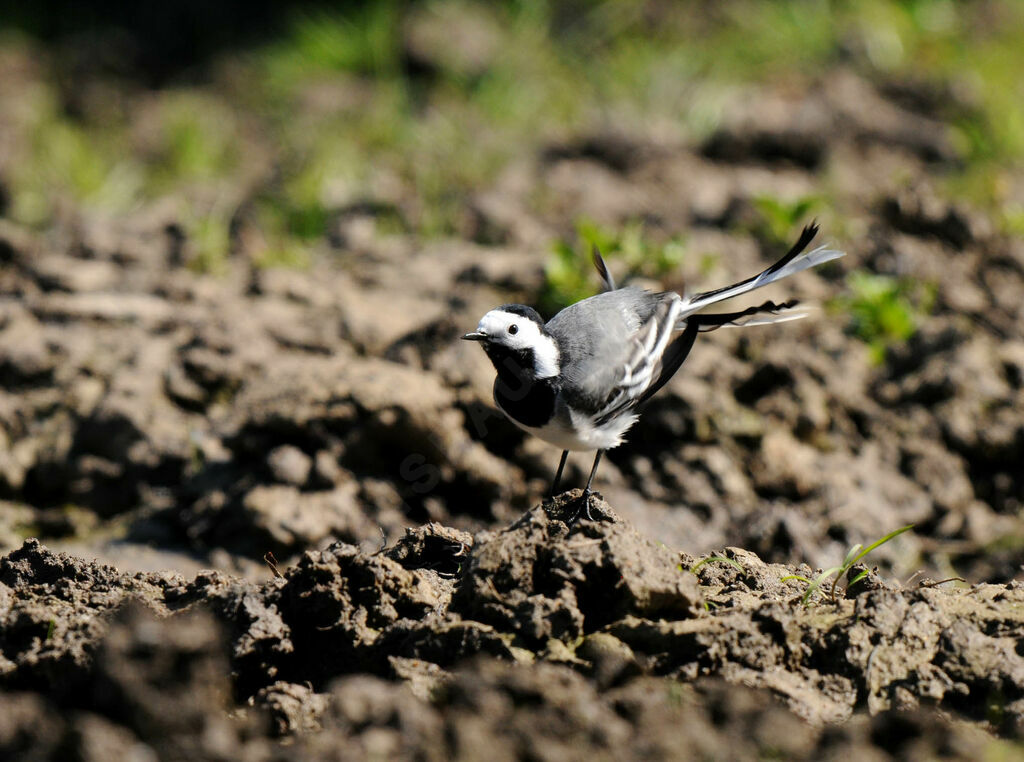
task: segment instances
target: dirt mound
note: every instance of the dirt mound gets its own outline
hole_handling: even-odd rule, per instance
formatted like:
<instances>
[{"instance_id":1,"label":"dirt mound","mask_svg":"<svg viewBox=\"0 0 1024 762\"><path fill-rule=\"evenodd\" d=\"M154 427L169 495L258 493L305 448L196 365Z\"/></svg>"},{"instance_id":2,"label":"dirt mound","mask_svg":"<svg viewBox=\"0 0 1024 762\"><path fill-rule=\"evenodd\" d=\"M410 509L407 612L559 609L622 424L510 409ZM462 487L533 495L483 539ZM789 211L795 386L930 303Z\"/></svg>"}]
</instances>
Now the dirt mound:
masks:
<instances>
[{"instance_id":1,"label":"dirt mound","mask_svg":"<svg viewBox=\"0 0 1024 762\"><path fill-rule=\"evenodd\" d=\"M680 573L677 554L644 538L614 514L606 511L597 524L579 522L568 528L565 523L578 509L578 500L556 501L542 510L534 509L503 531L477 538L460 587L450 609L467 618L487 622L538 649L550 641L573 642L631 614L645 618L686 619L694 615L702 602L694 577Z\"/></svg>"},{"instance_id":2,"label":"dirt mound","mask_svg":"<svg viewBox=\"0 0 1024 762\"><path fill-rule=\"evenodd\" d=\"M366 756L411 754L435 748L440 758L472 758L491 745L502 754L579 758L581 750L623 757L696 743L712 750L729 741L743 758L776 749L798 759L874 743L951 749L963 760L992 741L967 729L963 719L1012 737L1024 729L1024 588L1020 584L900 588L873 577L832 601L820 595L803 605L804 582L784 577L811 570L764 563L752 553L731 549L690 573L697 560L648 540L601 501L594 508L600 520L564 523L578 508L578 491L532 509L506 528L472 537L436 524L414 530L387 552L366 552L345 542L305 554L281 576L259 585L213 572L188 580L172 574L130 574L49 551L34 540L0 560L0 677L9 709L0 728L0 751L47 756L71 749L86 756L143 742L163 758L292 758L300 753L326 759L340 741ZM280 733L298 737L294 747L264 746Z\"/></svg>"}]
</instances>

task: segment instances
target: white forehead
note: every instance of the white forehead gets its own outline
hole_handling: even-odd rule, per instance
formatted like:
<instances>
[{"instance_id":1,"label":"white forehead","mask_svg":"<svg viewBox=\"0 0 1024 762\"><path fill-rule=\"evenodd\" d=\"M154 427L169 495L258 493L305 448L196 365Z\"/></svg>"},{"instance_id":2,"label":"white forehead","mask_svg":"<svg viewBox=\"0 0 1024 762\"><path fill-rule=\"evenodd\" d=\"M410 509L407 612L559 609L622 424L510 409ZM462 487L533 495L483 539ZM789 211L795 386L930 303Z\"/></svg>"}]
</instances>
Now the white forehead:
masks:
<instances>
[{"instance_id":1,"label":"white forehead","mask_svg":"<svg viewBox=\"0 0 1024 762\"><path fill-rule=\"evenodd\" d=\"M524 316L498 309L490 311L483 316L479 322L477 331L495 337L505 336L509 339L517 339L523 341L530 338L535 339L540 334L540 330L535 322ZM513 325L517 326L517 331L514 335L509 333L508 328Z\"/></svg>"}]
</instances>

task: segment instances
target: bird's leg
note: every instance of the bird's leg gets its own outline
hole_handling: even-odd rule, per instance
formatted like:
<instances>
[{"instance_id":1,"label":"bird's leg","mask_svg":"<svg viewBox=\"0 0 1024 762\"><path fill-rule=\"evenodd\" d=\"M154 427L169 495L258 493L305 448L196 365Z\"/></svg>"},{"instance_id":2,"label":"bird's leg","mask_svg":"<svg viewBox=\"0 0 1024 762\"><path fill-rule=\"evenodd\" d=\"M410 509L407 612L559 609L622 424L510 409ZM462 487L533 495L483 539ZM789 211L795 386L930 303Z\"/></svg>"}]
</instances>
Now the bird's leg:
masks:
<instances>
[{"instance_id":1,"label":"bird's leg","mask_svg":"<svg viewBox=\"0 0 1024 762\"><path fill-rule=\"evenodd\" d=\"M551 497L555 497L569 452L568 450L563 450L560 461L551 490Z\"/></svg>"},{"instance_id":2,"label":"bird's leg","mask_svg":"<svg viewBox=\"0 0 1024 762\"><path fill-rule=\"evenodd\" d=\"M594 521L590 508L590 498L592 494L591 485L605 450L598 449L588 480L583 492L582 499L586 507L587 516L590 521Z\"/></svg>"}]
</instances>

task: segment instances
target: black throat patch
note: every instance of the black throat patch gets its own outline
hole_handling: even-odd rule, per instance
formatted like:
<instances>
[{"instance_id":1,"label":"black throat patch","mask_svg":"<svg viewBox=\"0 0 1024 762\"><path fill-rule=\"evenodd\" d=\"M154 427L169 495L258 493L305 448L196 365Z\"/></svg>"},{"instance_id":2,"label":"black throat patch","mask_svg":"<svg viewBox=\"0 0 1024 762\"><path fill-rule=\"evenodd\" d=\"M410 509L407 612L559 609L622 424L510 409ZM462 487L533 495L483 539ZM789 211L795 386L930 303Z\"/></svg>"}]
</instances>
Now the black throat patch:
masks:
<instances>
[{"instance_id":1,"label":"black throat patch","mask_svg":"<svg viewBox=\"0 0 1024 762\"><path fill-rule=\"evenodd\" d=\"M536 428L545 425L553 417L558 387L558 383L555 377L540 379L535 378L533 351L528 349L515 351L502 347L488 347L486 351L497 371L493 391L495 402L510 418L523 425Z\"/></svg>"}]
</instances>

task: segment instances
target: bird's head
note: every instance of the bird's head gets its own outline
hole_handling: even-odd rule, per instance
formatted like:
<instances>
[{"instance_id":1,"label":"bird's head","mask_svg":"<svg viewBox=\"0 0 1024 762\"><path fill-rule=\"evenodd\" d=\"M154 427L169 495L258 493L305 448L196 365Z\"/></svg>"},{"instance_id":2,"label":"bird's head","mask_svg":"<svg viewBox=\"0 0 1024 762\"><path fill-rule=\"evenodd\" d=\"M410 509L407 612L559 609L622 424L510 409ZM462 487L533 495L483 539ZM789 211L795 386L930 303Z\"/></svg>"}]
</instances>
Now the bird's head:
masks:
<instances>
[{"instance_id":1,"label":"bird's head","mask_svg":"<svg viewBox=\"0 0 1024 762\"><path fill-rule=\"evenodd\" d=\"M487 312L479 321L476 331L463 335L463 340L479 341L500 374L504 370L538 379L557 375L559 371L559 353L554 339L544 332L544 322L540 315L532 308L522 305L504 305Z\"/></svg>"}]
</instances>

